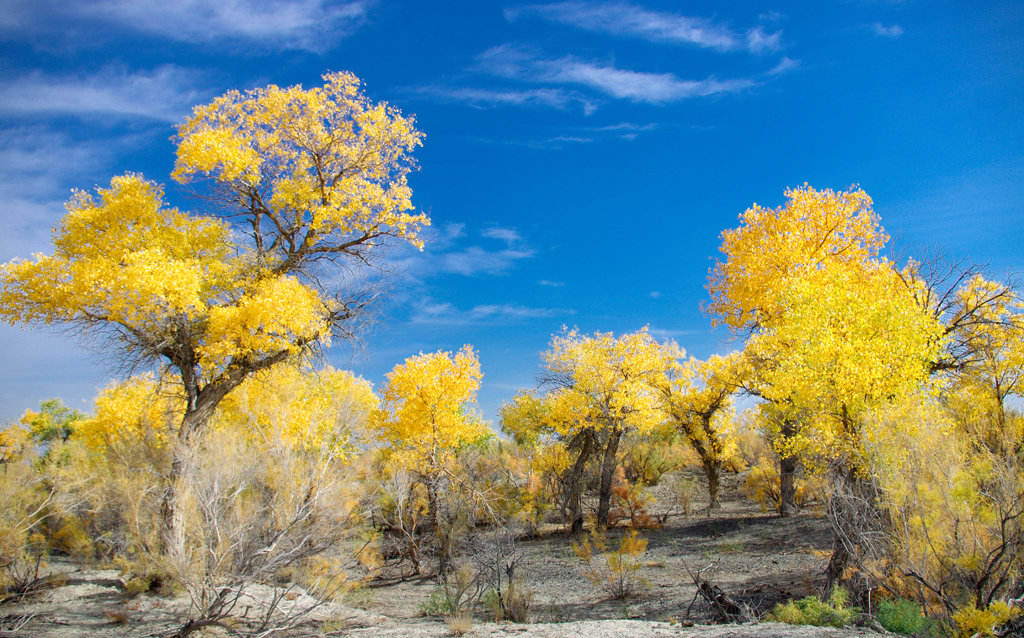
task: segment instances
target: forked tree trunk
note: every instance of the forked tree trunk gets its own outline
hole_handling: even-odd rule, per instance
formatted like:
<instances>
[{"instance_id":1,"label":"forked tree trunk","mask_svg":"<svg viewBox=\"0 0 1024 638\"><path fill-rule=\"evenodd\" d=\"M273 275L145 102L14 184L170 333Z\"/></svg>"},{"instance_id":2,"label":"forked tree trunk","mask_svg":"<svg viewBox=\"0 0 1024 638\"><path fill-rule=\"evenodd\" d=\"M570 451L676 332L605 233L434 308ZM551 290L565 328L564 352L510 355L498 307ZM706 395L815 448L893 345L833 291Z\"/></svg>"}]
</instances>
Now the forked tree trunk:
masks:
<instances>
[{"instance_id":1,"label":"forked tree trunk","mask_svg":"<svg viewBox=\"0 0 1024 638\"><path fill-rule=\"evenodd\" d=\"M580 434L580 451L569 476L569 488L566 500L571 535L577 535L583 530L582 490L582 484L585 467L592 453L594 444L594 431L588 428Z\"/></svg>"},{"instance_id":2,"label":"forked tree trunk","mask_svg":"<svg viewBox=\"0 0 1024 638\"><path fill-rule=\"evenodd\" d=\"M615 428L610 432L601 467L601 479L599 497L599 504L597 516L597 525L600 530L608 528L612 485L617 462L617 450L622 434L621 429Z\"/></svg>"}]
</instances>

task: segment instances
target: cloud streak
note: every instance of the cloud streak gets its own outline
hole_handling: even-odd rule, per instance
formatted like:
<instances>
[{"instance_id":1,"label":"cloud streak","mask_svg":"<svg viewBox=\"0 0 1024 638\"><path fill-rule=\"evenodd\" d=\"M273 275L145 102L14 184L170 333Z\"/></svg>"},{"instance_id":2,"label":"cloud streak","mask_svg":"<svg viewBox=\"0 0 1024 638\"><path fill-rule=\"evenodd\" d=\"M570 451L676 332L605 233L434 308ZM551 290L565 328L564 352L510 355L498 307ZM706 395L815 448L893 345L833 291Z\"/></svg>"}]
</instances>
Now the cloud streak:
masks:
<instances>
[{"instance_id":1,"label":"cloud streak","mask_svg":"<svg viewBox=\"0 0 1024 638\"><path fill-rule=\"evenodd\" d=\"M440 85L416 88L415 93L445 101L463 103L478 108L484 108L504 106L525 107L543 107L564 110L578 106L587 114L593 113L597 106L595 102L577 93L560 89L541 88L537 89L492 89L465 87L451 87Z\"/></svg>"},{"instance_id":2,"label":"cloud streak","mask_svg":"<svg viewBox=\"0 0 1024 638\"><path fill-rule=\"evenodd\" d=\"M477 305L465 311L448 302L436 302L428 301L418 305L410 320L414 323L429 324L464 325L484 323L509 323L571 315L576 311L560 308L540 308L514 304L495 304Z\"/></svg>"},{"instance_id":3,"label":"cloud streak","mask_svg":"<svg viewBox=\"0 0 1024 638\"><path fill-rule=\"evenodd\" d=\"M741 91L756 85L756 81L748 79L719 80L713 76L700 80L684 80L670 73L649 73L617 68L610 65L600 65L570 56L552 59L543 58L529 49L512 45L499 45L477 56L477 69L504 78L555 84L574 84L584 86L615 98L657 104Z\"/></svg>"},{"instance_id":4,"label":"cloud streak","mask_svg":"<svg viewBox=\"0 0 1024 638\"><path fill-rule=\"evenodd\" d=\"M778 50L781 46L781 33L766 33L760 26L739 34L725 26L706 19L648 10L628 3L616 2L571 2L530 5L525 7L507 9L504 14L509 21L514 21L524 16L531 16L593 32L625 37L634 37L656 42L691 45L722 52L746 50L752 53L765 53Z\"/></svg>"},{"instance_id":5,"label":"cloud streak","mask_svg":"<svg viewBox=\"0 0 1024 638\"><path fill-rule=\"evenodd\" d=\"M41 115L104 116L122 118L138 118L174 122L186 115L199 98L197 91L193 88L197 82L197 73L172 65L165 65L152 71L132 72L110 68L88 77L53 76L37 72L7 81L4 92L0 92L0 114L8 115L37 117Z\"/></svg>"},{"instance_id":6,"label":"cloud streak","mask_svg":"<svg viewBox=\"0 0 1024 638\"><path fill-rule=\"evenodd\" d=\"M904 31L902 27L898 24L888 25L884 25L880 23L875 23L870 26L871 30L877 35L881 37L891 38L894 39L900 37Z\"/></svg>"},{"instance_id":7,"label":"cloud streak","mask_svg":"<svg viewBox=\"0 0 1024 638\"><path fill-rule=\"evenodd\" d=\"M57 28L44 26L60 20L75 24L106 23L167 39L195 44L245 43L263 48L321 51L353 32L367 20L373 0L353 0L342 2L327 0L219 0L215 2L204 0L95 0L13 0L7 8L7 16L0 20L0 29L15 34L19 31Z\"/></svg>"}]
</instances>

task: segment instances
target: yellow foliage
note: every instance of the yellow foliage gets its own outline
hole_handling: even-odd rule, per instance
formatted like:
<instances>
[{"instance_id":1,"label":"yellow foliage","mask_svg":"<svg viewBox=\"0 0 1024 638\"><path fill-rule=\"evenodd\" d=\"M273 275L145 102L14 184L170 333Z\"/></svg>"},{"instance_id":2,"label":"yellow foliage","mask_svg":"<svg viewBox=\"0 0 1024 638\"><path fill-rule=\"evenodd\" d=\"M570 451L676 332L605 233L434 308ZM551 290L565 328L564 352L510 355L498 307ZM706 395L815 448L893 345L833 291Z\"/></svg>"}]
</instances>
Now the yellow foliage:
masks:
<instances>
[{"instance_id":1,"label":"yellow foliage","mask_svg":"<svg viewBox=\"0 0 1024 638\"><path fill-rule=\"evenodd\" d=\"M812 271L831 264L856 268L859 264L875 258L888 239L871 207L872 199L860 189L837 192L828 189L820 191L806 185L786 191L787 205L771 210L755 204L742 215L740 228L723 231L721 251L728 257L725 262L717 262L709 277L708 288L713 300L708 308L715 324L723 324L735 329L749 328L782 317L786 305L781 301L792 279L797 279Z\"/></svg>"},{"instance_id":2,"label":"yellow foliage","mask_svg":"<svg viewBox=\"0 0 1024 638\"><path fill-rule=\"evenodd\" d=\"M960 609L954 614L953 619L957 627L956 637L960 638L979 637L988 637L997 636L995 632L998 627L1018 616L1022 613L1021 609L1011 607L1002 601L995 602L983 609L978 609L972 605Z\"/></svg>"},{"instance_id":3,"label":"yellow foliage","mask_svg":"<svg viewBox=\"0 0 1024 638\"><path fill-rule=\"evenodd\" d=\"M641 536L636 529L631 529L623 534L617 547L610 548L604 535L595 531L578 543L574 542L571 547L582 564L583 575L596 586L606 591L615 598L624 599L634 595L639 586L647 586L648 582L640 576L640 571L643 567L643 559L647 549L647 540Z\"/></svg>"},{"instance_id":4,"label":"yellow foliage","mask_svg":"<svg viewBox=\"0 0 1024 638\"><path fill-rule=\"evenodd\" d=\"M477 354L467 345L453 356L450 352L439 352L411 357L387 374L387 381L381 392L381 405L374 422L374 429L379 441L393 452L392 461L402 467L417 468L425 466L434 472L454 456L461 447L487 436L489 431L473 410L482 375Z\"/></svg>"},{"instance_id":5,"label":"yellow foliage","mask_svg":"<svg viewBox=\"0 0 1024 638\"><path fill-rule=\"evenodd\" d=\"M178 157L173 176L182 182L208 176L229 190L242 196L242 202L257 197L268 220L282 228L303 227L311 239L335 236L395 236L420 246L419 229L430 222L424 214L411 214L411 191L405 178L414 164L410 153L421 144L422 137L413 120L384 103L373 104L362 92L359 79L351 73L324 74L324 86L312 88L270 86L241 93L234 90L204 106L196 107L190 119L178 128ZM268 251L261 265L276 268L285 256Z\"/></svg>"},{"instance_id":6,"label":"yellow foliage","mask_svg":"<svg viewBox=\"0 0 1024 638\"><path fill-rule=\"evenodd\" d=\"M660 398L654 383L683 351L673 343L663 346L655 341L645 328L616 338L612 333L596 333L592 336L581 335L576 329L553 337L550 348L543 356L547 369L555 376L565 379L565 383L546 396L547 409L544 415L548 426L564 437L584 428L615 429L643 434L652 432L661 425L663 418Z\"/></svg>"}]
</instances>

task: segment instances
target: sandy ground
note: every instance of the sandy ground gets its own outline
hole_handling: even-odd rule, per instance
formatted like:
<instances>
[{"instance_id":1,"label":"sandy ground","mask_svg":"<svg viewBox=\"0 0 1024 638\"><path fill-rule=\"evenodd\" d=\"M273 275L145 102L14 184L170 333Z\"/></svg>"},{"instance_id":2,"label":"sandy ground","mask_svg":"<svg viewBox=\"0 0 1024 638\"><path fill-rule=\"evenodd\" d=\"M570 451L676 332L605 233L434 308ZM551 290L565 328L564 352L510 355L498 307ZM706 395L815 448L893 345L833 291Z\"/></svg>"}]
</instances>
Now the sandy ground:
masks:
<instances>
[{"instance_id":1,"label":"sandy ground","mask_svg":"<svg viewBox=\"0 0 1024 638\"><path fill-rule=\"evenodd\" d=\"M831 541L826 522L810 513L784 519L764 514L738 494L739 476L726 476L723 486L723 508L707 519L701 514L671 516L661 529L644 531L649 544L641 575L649 584L627 601L614 600L583 577L567 538L557 533L523 541L521 571L534 594L530 624L487 622L487 613L480 609L467 636L586 637L590 638L684 636L716 638L832 636L841 637L879 635L868 628L824 629L771 624L715 625L712 610L700 598L694 602L696 589L688 571L701 570L704 577L753 610L764 612L780 601L812 594ZM53 568L65 574L65 584L0 606L0 636L53 637L105 636L138 638L171 633L187 615L188 600L150 595L128 596L116 570L104 570L55 560ZM292 635L411 636L450 636L450 631L442 619L421 617L420 609L436 586L428 577L377 581L345 604L331 603L315 611L319 623L300 626ZM222 630L209 630L208 635L223 635Z\"/></svg>"}]
</instances>

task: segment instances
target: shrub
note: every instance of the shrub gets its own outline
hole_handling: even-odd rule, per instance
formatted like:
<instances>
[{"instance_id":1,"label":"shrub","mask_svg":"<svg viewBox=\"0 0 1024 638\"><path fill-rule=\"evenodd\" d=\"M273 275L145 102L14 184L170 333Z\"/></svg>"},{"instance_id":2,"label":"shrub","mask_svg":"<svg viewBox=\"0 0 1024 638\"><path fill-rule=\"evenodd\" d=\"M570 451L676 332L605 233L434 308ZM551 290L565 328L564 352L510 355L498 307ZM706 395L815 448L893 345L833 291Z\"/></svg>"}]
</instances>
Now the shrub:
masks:
<instances>
[{"instance_id":1,"label":"shrub","mask_svg":"<svg viewBox=\"0 0 1024 638\"><path fill-rule=\"evenodd\" d=\"M572 545L574 551L583 564L583 574L596 586L604 590L616 599L625 599L635 594L639 586L647 586L647 581L638 574L643 566L642 558L646 552L647 542L634 528L623 535L617 548L610 550L603 535L597 532L592 532L590 537Z\"/></svg>"},{"instance_id":2,"label":"shrub","mask_svg":"<svg viewBox=\"0 0 1024 638\"><path fill-rule=\"evenodd\" d=\"M1022 614L1022 609L1011 607L1002 601L993 603L986 608L980 609L972 605L961 608L952 616L957 628L956 636L959 638L976 636L983 637L990 637L998 635L996 629Z\"/></svg>"},{"instance_id":3,"label":"shrub","mask_svg":"<svg viewBox=\"0 0 1024 638\"><path fill-rule=\"evenodd\" d=\"M846 590L837 586L827 600L823 601L812 595L796 601L791 600L785 603L778 604L768 616L769 620L790 624L803 625L841 627L850 624L859 610L854 607L846 607L848 595Z\"/></svg>"},{"instance_id":4,"label":"shrub","mask_svg":"<svg viewBox=\"0 0 1024 638\"><path fill-rule=\"evenodd\" d=\"M921 605L916 602L903 598L893 600L885 600L880 603L877 618L882 627L891 632L910 635L915 635L923 631L927 625L927 620L923 612Z\"/></svg>"}]
</instances>

